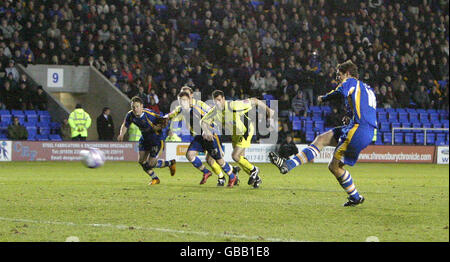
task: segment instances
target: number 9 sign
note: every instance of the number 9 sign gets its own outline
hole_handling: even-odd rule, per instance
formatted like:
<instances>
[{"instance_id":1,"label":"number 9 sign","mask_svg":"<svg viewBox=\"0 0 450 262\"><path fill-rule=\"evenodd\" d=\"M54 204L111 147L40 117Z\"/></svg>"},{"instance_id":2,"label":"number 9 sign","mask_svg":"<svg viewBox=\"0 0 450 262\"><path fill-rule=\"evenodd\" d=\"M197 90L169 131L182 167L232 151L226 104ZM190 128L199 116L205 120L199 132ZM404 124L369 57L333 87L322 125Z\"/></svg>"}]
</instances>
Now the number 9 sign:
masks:
<instances>
[{"instance_id":1,"label":"number 9 sign","mask_svg":"<svg viewBox=\"0 0 450 262\"><path fill-rule=\"evenodd\" d=\"M47 75L47 87L63 87L63 69L61 68L48 68Z\"/></svg>"}]
</instances>

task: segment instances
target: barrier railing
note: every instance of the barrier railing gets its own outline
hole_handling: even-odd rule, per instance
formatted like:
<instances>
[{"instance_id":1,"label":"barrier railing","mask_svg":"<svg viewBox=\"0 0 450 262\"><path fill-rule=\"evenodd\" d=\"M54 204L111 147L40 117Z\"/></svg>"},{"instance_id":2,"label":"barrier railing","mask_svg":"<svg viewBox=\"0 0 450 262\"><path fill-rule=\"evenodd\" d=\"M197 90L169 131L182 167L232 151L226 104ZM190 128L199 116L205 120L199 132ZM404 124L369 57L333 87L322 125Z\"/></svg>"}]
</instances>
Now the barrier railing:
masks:
<instances>
[{"instance_id":1,"label":"barrier railing","mask_svg":"<svg viewBox=\"0 0 450 262\"><path fill-rule=\"evenodd\" d=\"M426 145L427 141L427 130L438 131L449 131L449 128L423 128L405 127L395 127L393 128L392 129L392 145L394 145L395 141L395 135L394 137L395 130L423 130L424 132L424 145Z\"/></svg>"}]
</instances>

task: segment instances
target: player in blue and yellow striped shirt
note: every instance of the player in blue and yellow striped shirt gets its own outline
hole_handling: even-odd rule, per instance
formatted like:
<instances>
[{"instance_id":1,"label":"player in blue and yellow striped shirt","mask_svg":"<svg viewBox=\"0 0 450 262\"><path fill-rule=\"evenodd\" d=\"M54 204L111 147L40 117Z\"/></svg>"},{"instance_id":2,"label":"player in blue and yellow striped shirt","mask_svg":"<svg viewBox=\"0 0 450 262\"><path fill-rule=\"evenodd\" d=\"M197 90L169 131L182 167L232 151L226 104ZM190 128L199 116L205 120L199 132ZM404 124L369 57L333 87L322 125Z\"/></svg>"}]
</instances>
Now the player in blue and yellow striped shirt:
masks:
<instances>
[{"instance_id":1,"label":"player in blue and yellow striped shirt","mask_svg":"<svg viewBox=\"0 0 450 262\"><path fill-rule=\"evenodd\" d=\"M307 148L289 160L282 159L275 152L269 152L270 161L279 168L281 173L285 174L297 166L310 162L318 155L323 147L328 146L336 146L332 160L329 164L329 170L333 173L340 184L349 195L348 200L343 206L353 206L363 203L364 197L359 194L348 171L344 169L345 164L352 166L357 162L360 152L369 145L372 141L377 124L376 119L376 98L372 88L368 85L358 80L358 67L350 60L349 60L337 66L337 74L340 85L334 90L323 96L318 96L318 102L325 102L340 97L344 97L345 101L346 107L351 109L352 117L346 122L344 126L337 127L318 136Z\"/></svg>"}]
</instances>

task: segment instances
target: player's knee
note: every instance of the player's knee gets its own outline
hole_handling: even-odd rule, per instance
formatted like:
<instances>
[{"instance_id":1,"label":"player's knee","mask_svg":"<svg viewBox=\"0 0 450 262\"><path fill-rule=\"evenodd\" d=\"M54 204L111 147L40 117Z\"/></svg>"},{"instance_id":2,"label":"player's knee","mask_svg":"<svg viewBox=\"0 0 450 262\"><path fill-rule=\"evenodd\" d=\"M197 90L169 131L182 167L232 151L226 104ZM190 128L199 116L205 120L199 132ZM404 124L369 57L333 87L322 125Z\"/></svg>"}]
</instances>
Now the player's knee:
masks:
<instances>
[{"instance_id":1,"label":"player's knee","mask_svg":"<svg viewBox=\"0 0 450 262\"><path fill-rule=\"evenodd\" d=\"M188 161L192 162L195 158L196 155L195 154L193 151L187 151L186 153L186 157Z\"/></svg>"}]
</instances>

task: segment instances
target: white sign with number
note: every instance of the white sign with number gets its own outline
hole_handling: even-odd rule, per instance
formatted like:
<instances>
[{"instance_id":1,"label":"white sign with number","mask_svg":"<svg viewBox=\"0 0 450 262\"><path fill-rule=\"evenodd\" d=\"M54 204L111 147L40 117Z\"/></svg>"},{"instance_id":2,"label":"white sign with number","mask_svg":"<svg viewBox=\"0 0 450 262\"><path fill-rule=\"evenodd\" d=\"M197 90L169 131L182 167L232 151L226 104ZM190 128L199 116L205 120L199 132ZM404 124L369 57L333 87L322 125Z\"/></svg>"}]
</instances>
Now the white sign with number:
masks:
<instances>
[{"instance_id":1,"label":"white sign with number","mask_svg":"<svg viewBox=\"0 0 450 262\"><path fill-rule=\"evenodd\" d=\"M47 75L47 87L59 87L57 88L63 87L63 82L64 78L63 69L61 68L48 68Z\"/></svg>"}]
</instances>

